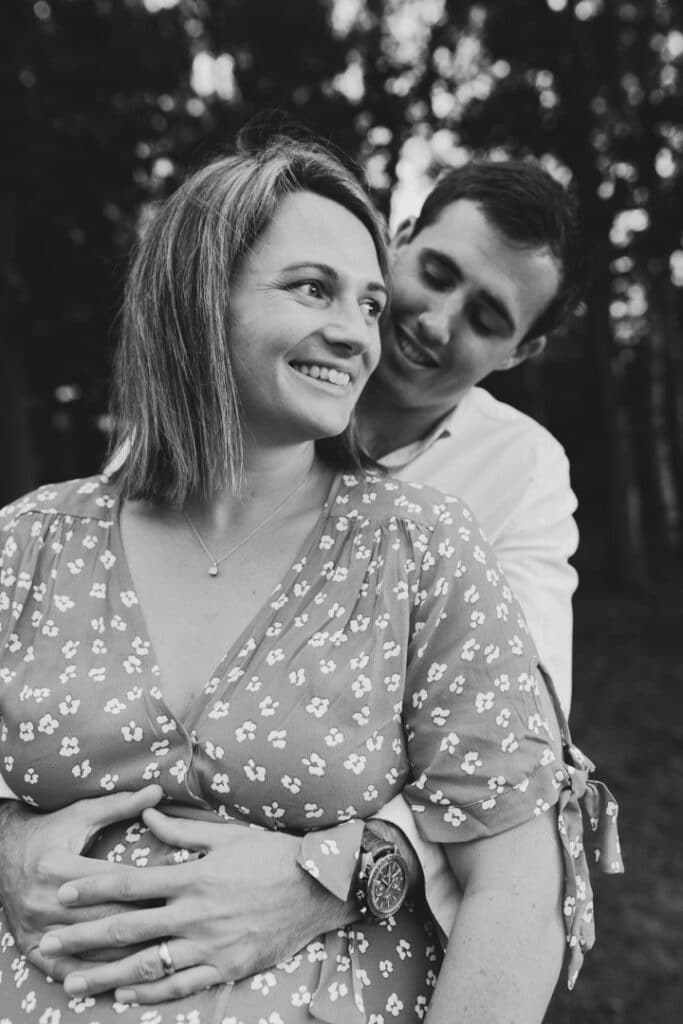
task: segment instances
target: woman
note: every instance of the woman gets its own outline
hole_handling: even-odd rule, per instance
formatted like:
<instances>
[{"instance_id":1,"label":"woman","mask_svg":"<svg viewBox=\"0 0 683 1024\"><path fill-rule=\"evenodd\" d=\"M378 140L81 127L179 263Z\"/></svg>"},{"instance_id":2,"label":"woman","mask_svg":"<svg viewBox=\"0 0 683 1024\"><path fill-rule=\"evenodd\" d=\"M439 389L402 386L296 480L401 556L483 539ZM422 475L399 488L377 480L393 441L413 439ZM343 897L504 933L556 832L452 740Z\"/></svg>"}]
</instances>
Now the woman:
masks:
<instances>
[{"instance_id":1,"label":"woman","mask_svg":"<svg viewBox=\"0 0 683 1024\"><path fill-rule=\"evenodd\" d=\"M570 861L583 866L577 821L553 808L572 794L573 770L562 763L561 736L521 614L468 510L456 500L361 469L351 426L354 403L379 357L378 322L387 300L387 267L381 227L361 189L335 161L317 149L280 141L264 151L219 161L199 172L165 204L146 233L129 277L116 386L117 436L131 445L116 476L44 488L4 512L1 730L5 771L14 792L44 811L105 792L159 785L168 804L208 817L207 840L231 818L302 835L303 863L311 830L368 817L404 787L425 837L447 845L449 861L463 889L463 904L437 981L441 957L420 899L389 918L323 934L287 961L230 987L202 944L170 940L137 953L153 984L172 972L183 998L138 1007L146 991L121 988L121 965L88 968L61 988L17 956L4 924L0 933L0 1006L8 1022L191 1022L422 1019L439 1021L540 1020L558 974L564 946L559 826ZM146 866L164 855L150 837L173 844L178 834L163 815L147 810L143 821L104 830L88 856ZM49 932L40 946L46 957L91 950L94 931L83 925ZM153 935L167 908L143 910ZM586 877L564 899L589 899ZM86 881L61 894L65 902L89 889ZM219 875L220 851L206 856Z\"/></svg>"}]
</instances>

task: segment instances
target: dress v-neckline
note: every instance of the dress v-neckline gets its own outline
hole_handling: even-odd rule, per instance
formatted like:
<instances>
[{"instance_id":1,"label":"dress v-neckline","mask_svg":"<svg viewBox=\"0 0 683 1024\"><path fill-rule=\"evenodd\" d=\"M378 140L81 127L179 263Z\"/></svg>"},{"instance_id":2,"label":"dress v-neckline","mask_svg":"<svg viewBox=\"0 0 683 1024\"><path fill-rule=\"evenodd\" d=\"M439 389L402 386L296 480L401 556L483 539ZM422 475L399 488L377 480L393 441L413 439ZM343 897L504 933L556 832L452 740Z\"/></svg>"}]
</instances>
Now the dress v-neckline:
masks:
<instances>
[{"instance_id":1,"label":"dress v-neckline","mask_svg":"<svg viewBox=\"0 0 683 1024\"><path fill-rule=\"evenodd\" d=\"M121 527L122 496L116 493L113 521L113 529L109 541L126 588L136 597L130 610L136 619L136 632L144 637L149 646L153 666L158 671L156 676L161 694L161 700L172 719L189 734L196 726L205 708L207 701L215 695L206 691L212 679L225 677L228 666L238 657L249 640L265 630L276 611L272 606L278 593L287 593L292 587L308 560L310 553L318 543L338 497L344 475L344 470L337 470L334 475L326 499L312 528L302 542L293 561L285 573L263 601L256 613L240 632L206 679L202 681L196 693L181 716L177 716L165 697L161 667L148 627L145 613L140 600L123 542Z\"/></svg>"}]
</instances>

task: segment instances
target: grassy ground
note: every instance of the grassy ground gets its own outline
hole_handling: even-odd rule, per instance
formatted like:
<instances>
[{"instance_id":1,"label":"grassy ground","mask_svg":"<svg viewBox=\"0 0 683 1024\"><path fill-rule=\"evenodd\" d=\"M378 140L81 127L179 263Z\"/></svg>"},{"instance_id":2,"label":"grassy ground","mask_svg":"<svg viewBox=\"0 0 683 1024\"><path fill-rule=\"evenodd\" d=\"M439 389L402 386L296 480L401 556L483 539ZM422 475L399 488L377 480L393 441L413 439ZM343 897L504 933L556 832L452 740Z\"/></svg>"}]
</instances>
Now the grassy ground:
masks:
<instances>
[{"instance_id":1,"label":"grassy ground","mask_svg":"<svg viewBox=\"0 0 683 1024\"><path fill-rule=\"evenodd\" d=\"M626 870L625 876L599 876L596 887L597 944L587 959L574 992L558 991L548 1012L545 1024L671 1024L683 1014L683 791L683 582L682 576L654 587L649 594L636 600L583 586L576 599L574 695L572 726L574 740L599 764L596 775L609 785L620 803L620 827Z\"/></svg>"}]
</instances>

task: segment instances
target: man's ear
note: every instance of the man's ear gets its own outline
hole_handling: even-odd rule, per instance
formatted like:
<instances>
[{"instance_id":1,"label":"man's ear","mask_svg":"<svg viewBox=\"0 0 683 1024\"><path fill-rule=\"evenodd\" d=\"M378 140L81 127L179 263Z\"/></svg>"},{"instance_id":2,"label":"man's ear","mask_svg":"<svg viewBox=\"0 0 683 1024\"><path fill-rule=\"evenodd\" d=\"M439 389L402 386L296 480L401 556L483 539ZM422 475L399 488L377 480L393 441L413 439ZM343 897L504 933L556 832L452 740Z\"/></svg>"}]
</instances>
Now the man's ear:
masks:
<instances>
[{"instance_id":1,"label":"man's ear","mask_svg":"<svg viewBox=\"0 0 683 1024\"><path fill-rule=\"evenodd\" d=\"M414 229L416 222L416 217L409 217L402 220L399 224L390 242L390 249L394 251L409 243L413 236Z\"/></svg>"},{"instance_id":2,"label":"man's ear","mask_svg":"<svg viewBox=\"0 0 683 1024\"><path fill-rule=\"evenodd\" d=\"M537 356L541 354L545 348L547 339L545 335L541 335L530 339L526 339L520 342L515 351L514 355L505 360L502 369L509 369L514 367L529 359Z\"/></svg>"}]
</instances>

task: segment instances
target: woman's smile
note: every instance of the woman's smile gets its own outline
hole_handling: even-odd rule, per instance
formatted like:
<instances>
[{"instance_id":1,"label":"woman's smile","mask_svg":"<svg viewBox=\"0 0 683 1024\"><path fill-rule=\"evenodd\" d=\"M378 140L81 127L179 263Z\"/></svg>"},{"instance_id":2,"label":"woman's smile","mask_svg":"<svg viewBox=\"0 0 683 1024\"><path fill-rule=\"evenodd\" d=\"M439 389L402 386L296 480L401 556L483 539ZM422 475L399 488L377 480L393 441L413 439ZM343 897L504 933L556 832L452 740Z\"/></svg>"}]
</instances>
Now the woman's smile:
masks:
<instances>
[{"instance_id":1,"label":"woman's smile","mask_svg":"<svg viewBox=\"0 0 683 1024\"><path fill-rule=\"evenodd\" d=\"M291 363L292 367L297 373L318 383L333 385L337 389L346 389L351 381L351 374L346 370L336 368L327 364L312 362L303 362L299 363Z\"/></svg>"}]
</instances>

